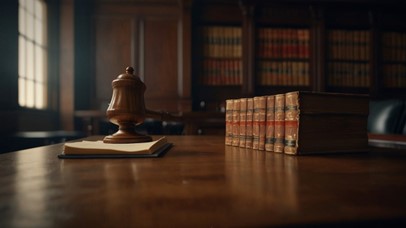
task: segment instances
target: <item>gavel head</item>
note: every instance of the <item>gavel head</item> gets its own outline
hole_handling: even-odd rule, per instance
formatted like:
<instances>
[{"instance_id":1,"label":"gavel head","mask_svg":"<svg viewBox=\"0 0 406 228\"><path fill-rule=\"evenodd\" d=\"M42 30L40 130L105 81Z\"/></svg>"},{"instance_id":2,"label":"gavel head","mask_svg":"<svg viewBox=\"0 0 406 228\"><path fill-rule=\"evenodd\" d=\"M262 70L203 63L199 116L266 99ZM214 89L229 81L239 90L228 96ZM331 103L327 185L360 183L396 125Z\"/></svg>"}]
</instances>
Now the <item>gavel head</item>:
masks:
<instances>
[{"instance_id":1,"label":"gavel head","mask_svg":"<svg viewBox=\"0 0 406 228\"><path fill-rule=\"evenodd\" d=\"M151 141L151 137L137 134L134 129L135 125L143 123L145 118L145 108L144 95L146 88L145 84L140 79L137 75L134 75L134 70L131 66L126 68L126 73L119 75L116 79L112 81L112 87L113 91L111 100L106 113L109 121L119 126L119 130L115 134L105 137L103 141L106 143L127 143Z\"/></svg>"}]
</instances>

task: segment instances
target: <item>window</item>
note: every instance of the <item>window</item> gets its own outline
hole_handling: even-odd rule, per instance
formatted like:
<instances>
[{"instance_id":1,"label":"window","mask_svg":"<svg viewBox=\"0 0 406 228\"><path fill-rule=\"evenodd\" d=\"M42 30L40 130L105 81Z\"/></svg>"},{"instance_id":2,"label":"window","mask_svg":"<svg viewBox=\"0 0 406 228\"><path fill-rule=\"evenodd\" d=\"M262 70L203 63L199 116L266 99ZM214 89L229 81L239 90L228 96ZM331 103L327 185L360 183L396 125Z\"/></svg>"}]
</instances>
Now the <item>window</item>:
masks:
<instances>
[{"instance_id":1,"label":"window","mask_svg":"<svg viewBox=\"0 0 406 228\"><path fill-rule=\"evenodd\" d=\"M47 106L47 32L46 4L43 0L19 0L19 70L18 89L19 105L23 107L41 109L45 109Z\"/></svg>"}]
</instances>

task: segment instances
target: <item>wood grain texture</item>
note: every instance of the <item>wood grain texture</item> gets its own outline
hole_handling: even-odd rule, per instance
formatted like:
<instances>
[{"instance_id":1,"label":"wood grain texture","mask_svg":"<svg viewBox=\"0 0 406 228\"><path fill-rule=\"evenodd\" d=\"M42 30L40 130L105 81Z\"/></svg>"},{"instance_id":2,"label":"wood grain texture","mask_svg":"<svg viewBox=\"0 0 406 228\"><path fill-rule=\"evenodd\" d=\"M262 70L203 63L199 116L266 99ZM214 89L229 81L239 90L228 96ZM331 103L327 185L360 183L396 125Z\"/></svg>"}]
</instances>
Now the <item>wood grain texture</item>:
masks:
<instances>
[{"instance_id":1,"label":"wood grain texture","mask_svg":"<svg viewBox=\"0 0 406 228\"><path fill-rule=\"evenodd\" d=\"M0 155L0 209L0 227L68 227L87 226L91 227L174 226L201 226L205 227L224 226L241 226L248 227L259 226L311 224L324 225L353 225L380 224L399 225L406 223L406 199L404 195L406 188L406 151L383 149L373 149L368 153L320 156L291 156L224 145L224 136L168 136L168 140L174 143L174 147L162 158L154 159L104 159L82 160L59 160L56 155L62 151L62 144L8 153Z\"/></svg>"},{"instance_id":2,"label":"wood grain texture","mask_svg":"<svg viewBox=\"0 0 406 228\"><path fill-rule=\"evenodd\" d=\"M132 39L133 31L135 27L133 18L128 17L101 16L96 18L95 65L96 66L95 71L96 97L101 104L110 102L112 91L112 81L117 78L118 75L125 73L125 67L133 65L134 61L132 58ZM136 72L138 75L138 70L136 65Z\"/></svg>"}]
</instances>

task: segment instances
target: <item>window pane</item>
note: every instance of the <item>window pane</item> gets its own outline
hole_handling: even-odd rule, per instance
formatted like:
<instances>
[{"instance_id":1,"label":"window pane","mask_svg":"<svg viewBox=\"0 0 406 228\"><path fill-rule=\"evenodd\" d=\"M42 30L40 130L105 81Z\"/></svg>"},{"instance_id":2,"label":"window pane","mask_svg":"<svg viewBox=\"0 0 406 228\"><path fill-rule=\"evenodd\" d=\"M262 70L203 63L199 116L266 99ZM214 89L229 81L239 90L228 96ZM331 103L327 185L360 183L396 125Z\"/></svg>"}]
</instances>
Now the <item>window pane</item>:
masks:
<instances>
[{"instance_id":1,"label":"window pane","mask_svg":"<svg viewBox=\"0 0 406 228\"><path fill-rule=\"evenodd\" d=\"M19 76L21 77L25 77L26 75L26 42L24 38L20 35L19 38Z\"/></svg>"},{"instance_id":2,"label":"window pane","mask_svg":"<svg viewBox=\"0 0 406 228\"><path fill-rule=\"evenodd\" d=\"M26 8L29 13L29 14L33 15L34 13L34 6L35 0L27 0L26 3Z\"/></svg>"},{"instance_id":3,"label":"window pane","mask_svg":"<svg viewBox=\"0 0 406 228\"><path fill-rule=\"evenodd\" d=\"M34 40L34 18L32 14L28 13L26 15L26 27L27 31L26 35L28 39Z\"/></svg>"},{"instance_id":4,"label":"window pane","mask_svg":"<svg viewBox=\"0 0 406 228\"><path fill-rule=\"evenodd\" d=\"M35 98L35 107L39 109L44 108L44 85L41 83L36 83Z\"/></svg>"},{"instance_id":5,"label":"window pane","mask_svg":"<svg viewBox=\"0 0 406 228\"><path fill-rule=\"evenodd\" d=\"M18 90L19 104L21 106L26 106L26 84L24 79L21 78L17 81L19 81L19 86Z\"/></svg>"},{"instance_id":6,"label":"window pane","mask_svg":"<svg viewBox=\"0 0 406 228\"><path fill-rule=\"evenodd\" d=\"M20 34L26 34L26 14L24 9L20 6L19 9L19 30Z\"/></svg>"},{"instance_id":7,"label":"window pane","mask_svg":"<svg viewBox=\"0 0 406 228\"><path fill-rule=\"evenodd\" d=\"M34 82L30 80L27 80L26 89L26 106L29 107L34 107L34 94L35 96L34 89Z\"/></svg>"},{"instance_id":8,"label":"window pane","mask_svg":"<svg viewBox=\"0 0 406 228\"><path fill-rule=\"evenodd\" d=\"M19 0L19 5L24 6L25 8L26 4L26 0Z\"/></svg>"},{"instance_id":9,"label":"window pane","mask_svg":"<svg viewBox=\"0 0 406 228\"><path fill-rule=\"evenodd\" d=\"M26 77L29 79L33 79L34 69L34 47L33 43L29 41L28 43L27 41L27 58L26 73Z\"/></svg>"},{"instance_id":10,"label":"window pane","mask_svg":"<svg viewBox=\"0 0 406 228\"><path fill-rule=\"evenodd\" d=\"M19 66L19 104L25 107L42 109L47 107L47 45L46 33L47 35L46 16L46 3L42 0L19 0Z\"/></svg>"},{"instance_id":11,"label":"window pane","mask_svg":"<svg viewBox=\"0 0 406 228\"><path fill-rule=\"evenodd\" d=\"M44 80L44 69L43 65L44 61L43 50L40 46L36 46L35 49L35 81L39 82L43 82Z\"/></svg>"},{"instance_id":12,"label":"window pane","mask_svg":"<svg viewBox=\"0 0 406 228\"><path fill-rule=\"evenodd\" d=\"M35 1L35 13L36 19L37 17L40 21L43 17L43 2L41 1Z\"/></svg>"},{"instance_id":13,"label":"window pane","mask_svg":"<svg viewBox=\"0 0 406 228\"><path fill-rule=\"evenodd\" d=\"M40 20L36 19L35 22L35 42L41 45L45 44L43 42L43 31L42 22Z\"/></svg>"}]
</instances>

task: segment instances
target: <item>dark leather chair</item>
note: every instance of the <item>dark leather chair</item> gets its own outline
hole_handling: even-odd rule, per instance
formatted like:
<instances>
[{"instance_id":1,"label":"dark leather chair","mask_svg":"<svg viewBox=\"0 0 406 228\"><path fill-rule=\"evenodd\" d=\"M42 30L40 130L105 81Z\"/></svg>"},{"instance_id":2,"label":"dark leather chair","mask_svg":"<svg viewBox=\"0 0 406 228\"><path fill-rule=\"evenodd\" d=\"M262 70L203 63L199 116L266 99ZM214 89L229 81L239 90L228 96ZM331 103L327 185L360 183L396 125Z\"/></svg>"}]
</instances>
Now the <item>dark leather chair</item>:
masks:
<instances>
[{"instance_id":1,"label":"dark leather chair","mask_svg":"<svg viewBox=\"0 0 406 228\"><path fill-rule=\"evenodd\" d=\"M386 100L376 100L370 102L370 108L368 120L368 132L372 133L381 134L406 134L405 124L406 118L405 101L398 99L388 99Z\"/></svg>"}]
</instances>

